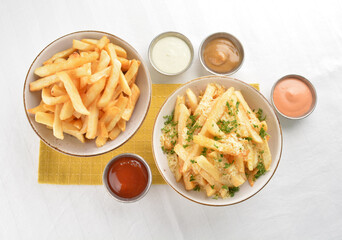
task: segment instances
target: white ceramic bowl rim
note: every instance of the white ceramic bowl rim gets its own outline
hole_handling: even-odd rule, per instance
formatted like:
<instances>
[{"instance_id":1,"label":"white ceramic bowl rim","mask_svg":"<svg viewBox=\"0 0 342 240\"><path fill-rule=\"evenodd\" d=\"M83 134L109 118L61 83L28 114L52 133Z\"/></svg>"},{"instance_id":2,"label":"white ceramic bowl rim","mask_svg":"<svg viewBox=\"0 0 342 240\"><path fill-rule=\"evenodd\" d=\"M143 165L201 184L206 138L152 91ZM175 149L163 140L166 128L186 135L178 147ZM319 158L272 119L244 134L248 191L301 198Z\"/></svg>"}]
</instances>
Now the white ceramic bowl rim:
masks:
<instances>
[{"instance_id":1,"label":"white ceramic bowl rim","mask_svg":"<svg viewBox=\"0 0 342 240\"><path fill-rule=\"evenodd\" d=\"M53 149L64 154L77 157L90 157L97 156L113 151L121 146L133 137L140 128L145 120L147 115L149 111L151 100L152 94L150 94L149 98L149 102L145 114L136 130L129 137L119 144L114 148L109 150L97 153L92 154L84 155L77 154L65 151L51 144L44 138L39 133L33 125L32 126L31 120L27 111L26 95L25 91L29 75L34 64L45 50L53 44L62 39L69 36L80 33L97 33L110 36L119 40L123 42L132 48L136 55L139 56L139 59L145 67L146 72L148 81L150 86L150 93L152 93L152 87L151 77L147 67L143 59L140 55L129 43L113 34L101 31L93 30L81 30L83 31L78 31L67 34L60 37L51 42L40 51L31 64L27 72L24 83L23 92L23 96L24 110L29 123L34 131L41 140L47 145Z\"/></svg>"},{"instance_id":2,"label":"white ceramic bowl rim","mask_svg":"<svg viewBox=\"0 0 342 240\"><path fill-rule=\"evenodd\" d=\"M160 108L155 120L153 128L152 141L152 151L155 163L160 174L168 185L179 194L185 198L193 202L204 205L209 206L220 207L234 205L245 201L256 195L258 193L267 185L272 178L275 173L277 169L282 155L283 145L283 136L281 127L279 119L273 107L269 102L260 92L250 85L240 80L230 77L226 76L208 75L210 76L205 76L194 79L186 83L178 88L169 95ZM153 147L154 139L154 133L156 125L157 120L161 111L170 98L172 96L182 87L194 82L199 82L203 80L210 79L213 78L220 78L232 80L236 81L244 85L261 96L267 104L268 104L276 119L279 127L280 137L280 142L281 142L280 146L279 157L276 161L277 163L272 173L269 177L264 185L258 190L256 192L241 200L236 202L223 204L210 204L198 201L190 197L186 196L182 193L167 180L165 176L156 159L156 154Z\"/></svg>"}]
</instances>

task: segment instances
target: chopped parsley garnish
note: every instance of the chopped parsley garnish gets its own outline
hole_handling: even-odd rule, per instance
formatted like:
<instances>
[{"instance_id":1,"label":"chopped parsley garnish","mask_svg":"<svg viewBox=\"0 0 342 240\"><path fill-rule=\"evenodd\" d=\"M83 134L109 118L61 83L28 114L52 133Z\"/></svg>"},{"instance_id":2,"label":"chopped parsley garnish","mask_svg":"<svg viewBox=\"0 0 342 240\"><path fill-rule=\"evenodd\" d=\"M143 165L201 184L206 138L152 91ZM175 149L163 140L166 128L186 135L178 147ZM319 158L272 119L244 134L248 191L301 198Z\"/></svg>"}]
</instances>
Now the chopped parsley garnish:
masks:
<instances>
[{"instance_id":1,"label":"chopped parsley garnish","mask_svg":"<svg viewBox=\"0 0 342 240\"><path fill-rule=\"evenodd\" d=\"M239 191L239 187L230 187L229 190L229 195L232 197L234 197L235 193Z\"/></svg>"},{"instance_id":2,"label":"chopped parsley garnish","mask_svg":"<svg viewBox=\"0 0 342 240\"><path fill-rule=\"evenodd\" d=\"M201 153L201 155L205 156L206 158L207 154L207 150L209 150L205 147L204 147Z\"/></svg>"},{"instance_id":3,"label":"chopped parsley garnish","mask_svg":"<svg viewBox=\"0 0 342 240\"><path fill-rule=\"evenodd\" d=\"M187 148L189 145L190 144L185 144L184 143L183 148Z\"/></svg>"},{"instance_id":4,"label":"chopped parsley garnish","mask_svg":"<svg viewBox=\"0 0 342 240\"><path fill-rule=\"evenodd\" d=\"M213 198L213 199L218 200L219 197L217 193Z\"/></svg>"},{"instance_id":5,"label":"chopped parsley garnish","mask_svg":"<svg viewBox=\"0 0 342 240\"><path fill-rule=\"evenodd\" d=\"M250 141L253 139L250 137L244 137L243 139Z\"/></svg>"},{"instance_id":6,"label":"chopped parsley garnish","mask_svg":"<svg viewBox=\"0 0 342 240\"><path fill-rule=\"evenodd\" d=\"M217 141L221 140L222 138L215 136L214 135L214 140Z\"/></svg>"},{"instance_id":7,"label":"chopped parsley garnish","mask_svg":"<svg viewBox=\"0 0 342 240\"><path fill-rule=\"evenodd\" d=\"M223 185L222 188L223 189L224 189L228 190L228 186L227 185Z\"/></svg>"},{"instance_id":8,"label":"chopped parsley garnish","mask_svg":"<svg viewBox=\"0 0 342 240\"><path fill-rule=\"evenodd\" d=\"M195 180L194 176L192 174L190 177L190 182Z\"/></svg>"},{"instance_id":9,"label":"chopped parsley garnish","mask_svg":"<svg viewBox=\"0 0 342 240\"><path fill-rule=\"evenodd\" d=\"M164 123L164 125L167 125L171 123L172 121L173 123L174 112L174 110L171 115L167 115L162 118L166 119Z\"/></svg>"},{"instance_id":10,"label":"chopped parsley garnish","mask_svg":"<svg viewBox=\"0 0 342 240\"><path fill-rule=\"evenodd\" d=\"M260 126L253 124L254 129L255 128L258 128Z\"/></svg>"},{"instance_id":11,"label":"chopped parsley garnish","mask_svg":"<svg viewBox=\"0 0 342 240\"><path fill-rule=\"evenodd\" d=\"M193 164L198 162L194 160L190 160L190 162Z\"/></svg>"},{"instance_id":12,"label":"chopped parsley garnish","mask_svg":"<svg viewBox=\"0 0 342 240\"><path fill-rule=\"evenodd\" d=\"M211 188L214 189L214 185L210 185Z\"/></svg>"},{"instance_id":13,"label":"chopped parsley garnish","mask_svg":"<svg viewBox=\"0 0 342 240\"><path fill-rule=\"evenodd\" d=\"M167 148L166 150L164 146L161 147L163 152L167 154L174 154L175 153L174 149L168 150Z\"/></svg>"},{"instance_id":14,"label":"chopped parsley garnish","mask_svg":"<svg viewBox=\"0 0 342 240\"><path fill-rule=\"evenodd\" d=\"M231 163L225 163L224 169L225 168L226 169L231 166L234 162L234 161Z\"/></svg>"},{"instance_id":15,"label":"chopped parsley garnish","mask_svg":"<svg viewBox=\"0 0 342 240\"><path fill-rule=\"evenodd\" d=\"M263 163L259 161L257 165L258 172L254 175L255 179L256 179L265 174L266 172L266 171L265 167Z\"/></svg>"},{"instance_id":16,"label":"chopped parsley garnish","mask_svg":"<svg viewBox=\"0 0 342 240\"><path fill-rule=\"evenodd\" d=\"M228 101L227 100L226 105L228 109L228 114L231 116L233 116L233 112L231 107Z\"/></svg>"},{"instance_id":17,"label":"chopped parsley garnish","mask_svg":"<svg viewBox=\"0 0 342 240\"><path fill-rule=\"evenodd\" d=\"M215 143L214 146L215 147L218 149L219 148Z\"/></svg>"},{"instance_id":18,"label":"chopped parsley garnish","mask_svg":"<svg viewBox=\"0 0 342 240\"><path fill-rule=\"evenodd\" d=\"M236 103L236 113L240 112L239 111L239 107L240 103L238 100Z\"/></svg>"},{"instance_id":19,"label":"chopped parsley garnish","mask_svg":"<svg viewBox=\"0 0 342 240\"><path fill-rule=\"evenodd\" d=\"M197 185L192 189L195 191L200 191L200 187L201 186Z\"/></svg>"},{"instance_id":20,"label":"chopped parsley garnish","mask_svg":"<svg viewBox=\"0 0 342 240\"><path fill-rule=\"evenodd\" d=\"M267 135L268 135L263 127L260 129L259 135L260 135L264 140Z\"/></svg>"},{"instance_id":21,"label":"chopped parsley garnish","mask_svg":"<svg viewBox=\"0 0 342 240\"><path fill-rule=\"evenodd\" d=\"M229 133L233 130L235 126L237 126L236 120L231 121L227 120L228 121L223 120L219 120L217 123L218 126L221 131L225 133Z\"/></svg>"},{"instance_id":22,"label":"chopped parsley garnish","mask_svg":"<svg viewBox=\"0 0 342 240\"><path fill-rule=\"evenodd\" d=\"M259 121L263 121L266 120L266 116L267 115L263 116L263 111L260 107L256 113L256 115L259 120Z\"/></svg>"},{"instance_id":23,"label":"chopped parsley garnish","mask_svg":"<svg viewBox=\"0 0 342 240\"><path fill-rule=\"evenodd\" d=\"M166 129L165 127L161 129L164 133L168 133L172 130L170 129Z\"/></svg>"}]
</instances>

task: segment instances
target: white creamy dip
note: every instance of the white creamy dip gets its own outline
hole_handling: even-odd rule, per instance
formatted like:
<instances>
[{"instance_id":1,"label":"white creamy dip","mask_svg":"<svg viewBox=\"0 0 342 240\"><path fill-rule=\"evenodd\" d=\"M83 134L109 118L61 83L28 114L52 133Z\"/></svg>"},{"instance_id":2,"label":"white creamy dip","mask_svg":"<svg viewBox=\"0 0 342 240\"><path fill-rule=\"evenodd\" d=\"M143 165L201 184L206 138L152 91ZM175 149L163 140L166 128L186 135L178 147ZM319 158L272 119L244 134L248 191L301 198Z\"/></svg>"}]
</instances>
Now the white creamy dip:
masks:
<instances>
[{"instance_id":1,"label":"white creamy dip","mask_svg":"<svg viewBox=\"0 0 342 240\"><path fill-rule=\"evenodd\" d=\"M152 50L152 60L155 66L161 71L170 74L175 74L179 73L188 67L191 60L191 53L189 47L186 42L179 38L172 36L168 36L170 37L165 37L156 42Z\"/></svg>"}]
</instances>

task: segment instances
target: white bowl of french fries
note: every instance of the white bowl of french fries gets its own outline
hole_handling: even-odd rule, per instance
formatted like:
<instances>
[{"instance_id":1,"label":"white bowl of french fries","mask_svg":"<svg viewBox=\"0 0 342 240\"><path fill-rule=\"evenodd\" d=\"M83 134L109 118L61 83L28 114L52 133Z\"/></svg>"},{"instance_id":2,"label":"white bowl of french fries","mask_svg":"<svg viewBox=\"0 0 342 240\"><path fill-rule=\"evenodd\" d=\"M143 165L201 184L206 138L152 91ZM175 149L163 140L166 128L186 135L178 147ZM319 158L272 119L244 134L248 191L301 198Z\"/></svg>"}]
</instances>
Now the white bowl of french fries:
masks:
<instances>
[{"instance_id":1,"label":"white bowl of french fries","mask_svg":"<svg viewBox=\"0 0 342 240\"><path fill-rule=\"evenodd\" d=\"M279 121L271 105L261 93L251 86L239 80L223 76L208 76L193 80L177 89L164 103L155 121L153 136L153 153L157 167L164 179L173 189L184 197L197 203L213 206L225 206L239 203L255 195L269 182L276 170L281 156L283 140Z\"/></svg>"},{"instance_id":2,"label":"white bowl of french fries","mask_svg":"<svg viewBox=\"0 0 342 240\"><path fill-rule=\"evenodd\" d=\"M123 40L111 34L97 31L81 31L66 35L56 40L43 49L33 62L27 74L24 86L24 108L30 124L39 137L49 146L65 154L84 157L102 154L117 148L127 141L139 129L147 114L151 99L151 81L149 72L141 57L133 47Z\"/></svg>"}]
</instances>

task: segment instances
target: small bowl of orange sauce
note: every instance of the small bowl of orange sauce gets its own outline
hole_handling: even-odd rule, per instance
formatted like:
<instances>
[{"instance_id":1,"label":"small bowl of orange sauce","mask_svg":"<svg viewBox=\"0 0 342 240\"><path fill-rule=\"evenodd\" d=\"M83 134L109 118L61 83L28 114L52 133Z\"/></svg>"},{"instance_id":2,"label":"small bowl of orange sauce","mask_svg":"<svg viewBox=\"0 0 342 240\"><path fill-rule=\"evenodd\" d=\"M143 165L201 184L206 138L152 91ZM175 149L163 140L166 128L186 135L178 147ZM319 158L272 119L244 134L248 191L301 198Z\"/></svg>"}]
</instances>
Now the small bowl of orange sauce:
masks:
<instances>
[{"instance_id":1,"label":"small bowl of orange sauce","mask_svg":"<svg viewBox=\"0 0 342 240\"><path fill-rule=\"evenodd\" d=\"M236 37L231 34L223 32L219 32L211 35L204 39L200 46L199 51L199 55L200 61L205 69L209 72L216 75L230 75L238 71L242 64L244 59L244 50L242 45Z\"/></svg>"},{"instance_id":2,"label":"small bowl of orange sauce","mask_svg":"<svg viewBox=\"0 0 342 240\"><path fill-rule=\"evenodd\" d=\"M128 203L135 202L139 200L144 197L150 188L152 181L152 176L151 171L149 166L143 158L138 155L130 153L127 153L118 155L109 161L106 166L104 170L103 177L103 183L110 194L112 196L117 200L121 202Z\"/></svg>"},{"instance_id":3,"label":"small bowl of orange sauce","mask_svg":"<svg viewBox=\"0 0 342 240\"><path fill-rule=\"evenodd\" d=\"M314 110L316 106L317 100L317 94L315 88L311 82L307 79L299 75L294 74L290 74L285 76L280 79L273 85L271 93L271 101L274 107L280 115L288 119L297 120L305 118L311 114Z\"/></svg>"}]
</instances>

